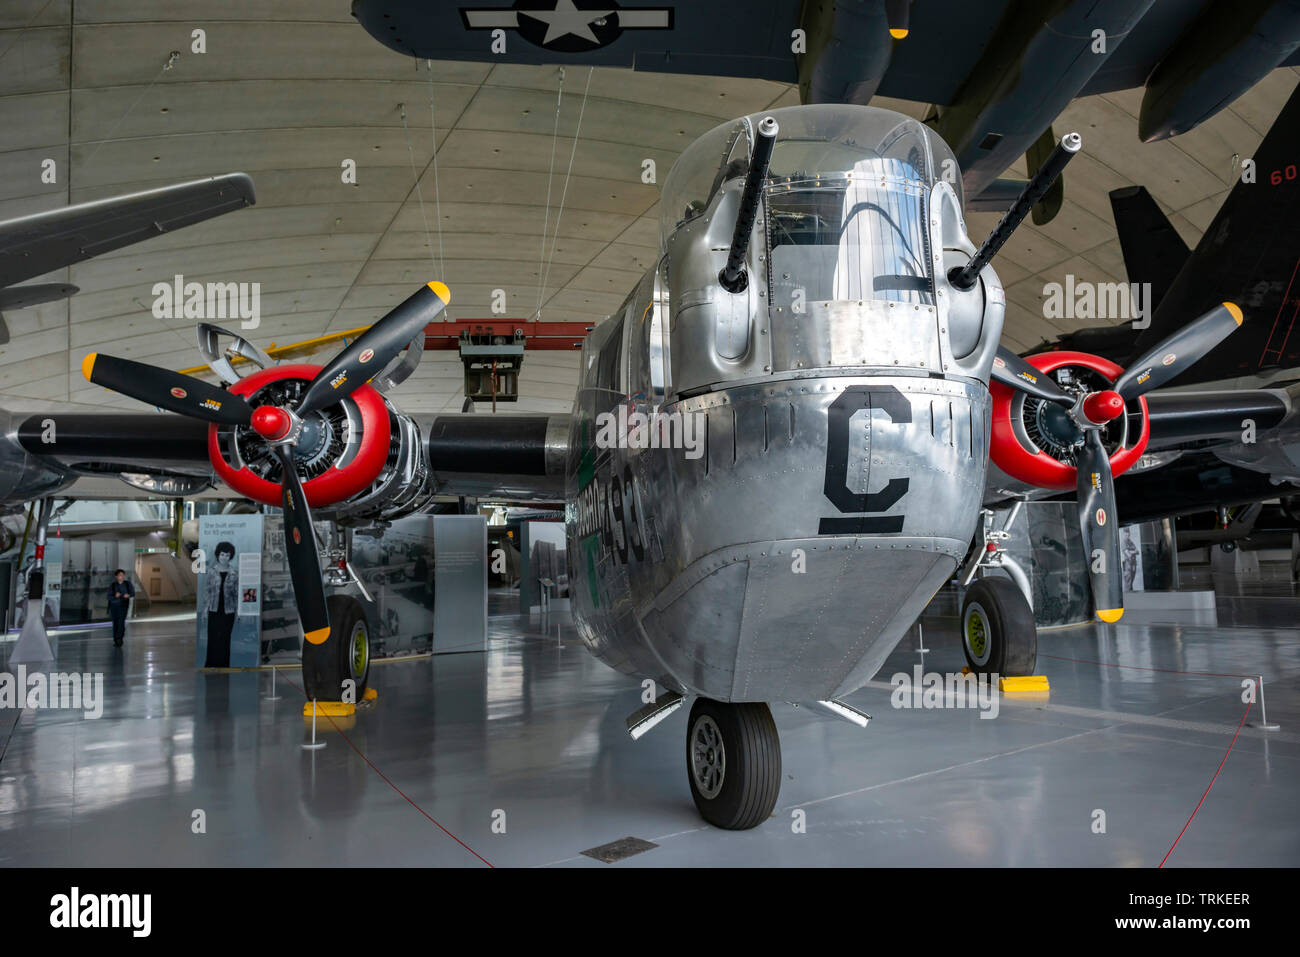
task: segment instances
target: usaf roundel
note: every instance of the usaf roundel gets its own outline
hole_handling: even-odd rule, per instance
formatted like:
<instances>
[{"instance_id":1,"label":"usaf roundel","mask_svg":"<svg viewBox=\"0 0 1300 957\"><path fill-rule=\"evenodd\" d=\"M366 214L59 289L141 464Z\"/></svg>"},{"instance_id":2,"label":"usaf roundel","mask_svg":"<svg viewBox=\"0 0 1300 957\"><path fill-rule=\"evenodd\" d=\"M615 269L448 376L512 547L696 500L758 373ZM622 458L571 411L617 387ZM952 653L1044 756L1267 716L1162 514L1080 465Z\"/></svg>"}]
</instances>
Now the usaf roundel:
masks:
<instances>
[{"instance_id":1,"label":"usaf roundel","mask_svg":"<svg viewBox=\"0 0 1300 957\"><path fill-rule=\"evenodd\" d=\"M609 45L629 29L672 29L674 11L669 7L648 7L622 8L613 0L517 0L512 6L480 6L459 8L462 18L468 30L514 29L525 40L544 49L565 53L583 53Z\"/></svg>"}]
</instances>

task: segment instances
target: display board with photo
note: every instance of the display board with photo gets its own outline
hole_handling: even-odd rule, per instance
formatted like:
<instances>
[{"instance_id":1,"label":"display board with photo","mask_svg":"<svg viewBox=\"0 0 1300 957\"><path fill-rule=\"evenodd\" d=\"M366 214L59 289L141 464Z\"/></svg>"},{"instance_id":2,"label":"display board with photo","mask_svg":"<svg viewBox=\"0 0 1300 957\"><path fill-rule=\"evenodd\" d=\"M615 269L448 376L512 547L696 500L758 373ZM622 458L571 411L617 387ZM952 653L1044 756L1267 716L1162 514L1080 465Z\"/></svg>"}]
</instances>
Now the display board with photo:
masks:
<instances>
[{"instance_id":1,"label":"display board with photo","mask_svg":"<svg viewBox=\"0 0 1300 957\"><path fill-rule=\"evenodd\" d=\"M202 571L198 574L196 664L200 667L254 667L260 663L261 597L261 564L263 520L262 514L202 515L199 521L199 547L203 554Z\"/></svg>"}]
</instances>

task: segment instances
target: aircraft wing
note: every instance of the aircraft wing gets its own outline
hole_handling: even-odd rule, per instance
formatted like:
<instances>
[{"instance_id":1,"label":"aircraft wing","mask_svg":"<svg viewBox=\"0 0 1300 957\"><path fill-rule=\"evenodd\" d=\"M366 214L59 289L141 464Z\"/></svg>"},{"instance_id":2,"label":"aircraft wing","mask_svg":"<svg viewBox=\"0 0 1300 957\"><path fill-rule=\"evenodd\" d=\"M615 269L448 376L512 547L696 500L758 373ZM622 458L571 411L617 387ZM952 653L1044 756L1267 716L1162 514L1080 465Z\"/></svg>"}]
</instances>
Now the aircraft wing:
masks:
<instances>
[{"instance_id":1,"label":"aircraft wing","mask_svg":"<svg viewBox=\"0 0 1300 957\"><path fill-rule=\"evenodd\" d=\"M213 474L207 451L207 424L167 414L81 413L11 413L0 411L0 502L24 501L68 488L84 476L120 479L135 489L152 494L190 496L211 486Z\"/></svg>"},{"instance_id":2,"label":"aircraft wing","mask_svg":"<svg viewBox=\"0 0 1300 957\"><path fill-rule=\"evenodd\" d=\"M0 501L22 501L61 489L83 476L118 477L134 488L154 494L191 494L215 481L208 453L208 423L177 415L146 413L0 413ZM440 495L508 499L512 501L553 503L563 501L570 416L563 414L443 415L415 416L426 451L424 462L433 491Z\"/></svg>"},{"instance_id":3,"label":"aircraft wing","mask_svg":"<svg viewBox=\"0 0 1300 957\"><path fill-rule=\"evenodd\" d=\"M1147 396L1151 415L1151 439L1147 452L1132 470L1116 480L1116 506L1122 525L1291 496L1300 493L1300 382L1285 388L1212 392L1163 391Z\"/></svg>"},{"instance_id":4,"label":"aircraft wing","mask_svg":"<svg viewBox=\"0 0 1300 957\"><path fill-rule=\"evenodd\" d=\"M1143 456L1115 481L1116 508L1122 525L1290 495L1300 491L1300 382L1285 388L1209 391L1158 390L1148 394L1150 437ZM994 503L1006 497L994 486L999 479L992 468L985 503ZM1032 498L1069 499L1074 495L1044 491Z\"/></svg>"},{"instance_id":5,"label":"aircraft wing","mask_svg":"<svg viewBox=\"0 0 1300 957\"><path fill-rule=\"evenodd\" d=\"M462 0L431 4L422 0L352 0L352 14L373 38L392 50L421 59L497 63L589 65L665 73L758 78L799 85L801 103L866 103L878 95L933 105L926 119L953 149L963 173L966 198L982 210L1005 209L1020 185L997 178L1050 131L1050 124L1075 97L1145 87L1137 134L1145 142L1187 132L1231 103L1275 67L1300 63L1300 7L1290 0L1255 3L1247 10L1232 5L1134 0L1058 0L1031 5L1014 0L896 0L868 3L814 3L801 0L718 0L576 3L572 0ZM1060 204L1059 196L1039 208L1039 223L1048 222Z\"/></svg>"},{"instance_id":6,"label":"aircraft wing","mask_svg":"<svg viewBox=\"0 0 1300 957\"><path fill-rule=\"evenodd\" d=\"M758 78L790 83L798 80L789 31L798 24L802 0L750 0L742 6L714 3L643 3L635 6L610 3L602 10L579 10L565 0L526 5L545 9L523 9L492 0L432 4L407 0L354 0L351 13L374 38L395 51L421 58L533 64L557 63L629 68L644 71Z\"/></svg>"},{"instance_id":7,"label":"aircraft wing","mask_svg":"<svg viewBox=\"0 0 1300 957\"><path fill-rule=\"evenodd\" d=\"M231 174L80 204L0 222L0 287L5 287L105 253L254 204L255 200L252 180L244 173Z\"/></svg>"}]
</instances>

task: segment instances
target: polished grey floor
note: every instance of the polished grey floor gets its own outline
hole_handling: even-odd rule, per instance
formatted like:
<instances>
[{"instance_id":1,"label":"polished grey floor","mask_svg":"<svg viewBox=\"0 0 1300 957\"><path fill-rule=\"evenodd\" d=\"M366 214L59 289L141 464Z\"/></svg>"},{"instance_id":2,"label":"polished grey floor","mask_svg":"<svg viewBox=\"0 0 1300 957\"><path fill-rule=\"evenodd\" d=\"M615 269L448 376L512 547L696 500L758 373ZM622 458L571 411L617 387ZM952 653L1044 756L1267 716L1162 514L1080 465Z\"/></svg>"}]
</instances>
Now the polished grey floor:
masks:
<instances>
[{"instance_id":1,"label":"polished grey floor","mask_svg":"<svg viewBox=\"0 0 1300 957\"><path fill-rule=\"evenodd\" d=\"M637 743L623 731L623 718L640 705L640 685L589 658L570 626L510 614L514 599L495 594L488 652L376 664L377 705L338 728L322 721L317 752L301 749L308 733L296 671L282 673L272 700L270 673L200 674L193 669L193 617L134 622L124 651L115 651L105 628L59 633L60 671L102 672L106 677L105 714L97 721L73 711L0 710L0 865L583 865L589 867L691 865L1300 865L1300 601L1286 580L1221 588L1218 614L1131 613L1117 627L1090 626L1043 632L1039 670L1052 682L1049 700L1001 699L996 719L982 719L978 708L899 709L890 705L893 674L961 667L950 601L940 597L924 620L925 655L913 635L903 641L874 683L849 698L875 718L866 730L783 704L772 706L781 733L785 778L774 818L749 833L705 827L694 810L684 773L685 708ZM579 852L631 835L659 846L609 866ZM1268 717L1280 730L1260 731L1256 703L1246 716L1241 675L1263 673ZM1169 854L1222 762L1197 815Z\"/></svg>"}]
</instances>

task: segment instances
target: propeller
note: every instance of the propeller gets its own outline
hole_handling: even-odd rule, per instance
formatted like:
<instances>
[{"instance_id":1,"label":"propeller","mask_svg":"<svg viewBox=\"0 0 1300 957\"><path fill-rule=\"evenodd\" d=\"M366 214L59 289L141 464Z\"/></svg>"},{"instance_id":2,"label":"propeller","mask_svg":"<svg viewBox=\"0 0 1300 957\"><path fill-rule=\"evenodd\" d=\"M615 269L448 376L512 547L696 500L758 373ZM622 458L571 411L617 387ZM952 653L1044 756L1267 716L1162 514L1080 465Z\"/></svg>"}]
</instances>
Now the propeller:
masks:
<instances>
[{"instance_id":1,"label":"propeller","mask_svg":"<svg viewBox=\"0 0 1300 957\"><path fill-rule=\"evenodd\" d=\"M292 452L286 444L276 444L271 447L280 462L282 471L282 510L286 553L296 602L305 638L310 644L321 644L329 637L330 627L315 533L307 500L292 460Z\"/></svg>"},{"instance_id":2,"label":"propeller","mask_svg":"<svg viewBox=\"0 0 1300 957\"><path fill-rule=\"evenodd\" d=\"M158 407L191 417L224 425L249 425L254 410L242 397L187 375L136 361L92 352L83 359L81 368L84 376L90 382Z\"/></svg>"},{"instance_id":3,"label":"propeller","mask_svg":"<svg viewBox=\"0 0 1300 957\"><path fill-rule=\"evenodd\" d=\"M1068 406L1073 405L1074 399L1068 394L1050 377L1004 346L999 346L994 359L991 374L994 380L1034 397Z\"/></svg>"},{"instance_id":4,"label":"propeller","mask_svg":"<svg viewBox=\"0 0 1300 957\"><path fill-rule=\"evenodd\" d=\"M243 397L190 376L132 360L92 352L81 363L87 381L169 411L219 425L248 426L261 437L279 461L281 468L282 509L286 550L295 599L306 640L314 645L325 642L331 633L315 532L306 495L294 462L294 448L301 433L304 417L348 396L380 372L421 330L444 310L451 300L449 288L441 282L428 282L353 341L316 374L296 408L265 405L253 408Z\"/></svg>"},{"instance_id":5,"label":"propeller","mask_svg":"<svg viewBox=\"0 0 1300 957\"><path fill-rule=\"evenodd\" d=\"M1089 568L1090 584L1098 617L1109 624L1118 621L1123 612L1123 590L1119 564L1120 560L1113 479L1109 458L1096 427L1085 431L1085 443L1077 461L1077 496L1080 526Z\"/></svg>"},{"instance_id":6,"label":"propeller","mask_svg":"<svg viewBox=\"0 0 1300 957\"><path fill-rule=\"evenodd\" d=\"M1079 517L1094 604L1099 618L1108 623L1118 622L1123 613L1123 594L1119 540L1112 469L1099 431L1125 411L1126 403L1170 381L1206 355L1244 321L1239 306L1225 301L1168 337L1131 364L1110 389L1076 396L1065 391L1049 376L1003 346L996 351L990 378L1024 394L1053 403L1065 411L1046 416L1048 427L1061 432L1066 441L1083 440L1076 465L1076 486Z\"/></svg>"},{"instance_id":7,"label":"propeller","mask_svg":"<svg viewBox=\"0 0 1300 957\"><path fill-rule=\"evenodd\" d=\"M1205 355L1242 324L1243 312L1235 303L1224 302L1165 339L1134 362L1115 384L1115 389L1126 401L1157 388L1176 377Z\"/></svg>"},{"instance_id":8,"label":"propeller","mask_svg":"<svg viewBox=\"0 0 1300 957\"><path fill-rule=\"evenodd\" d=\"M298 408L298 415L305 415L346 396L386 368L389 363L450 301L450 292L447 286L439 282L429 282L388 313L385 317L357 338L324 367L312 382Z\"/></svg>"}]
</instances>

